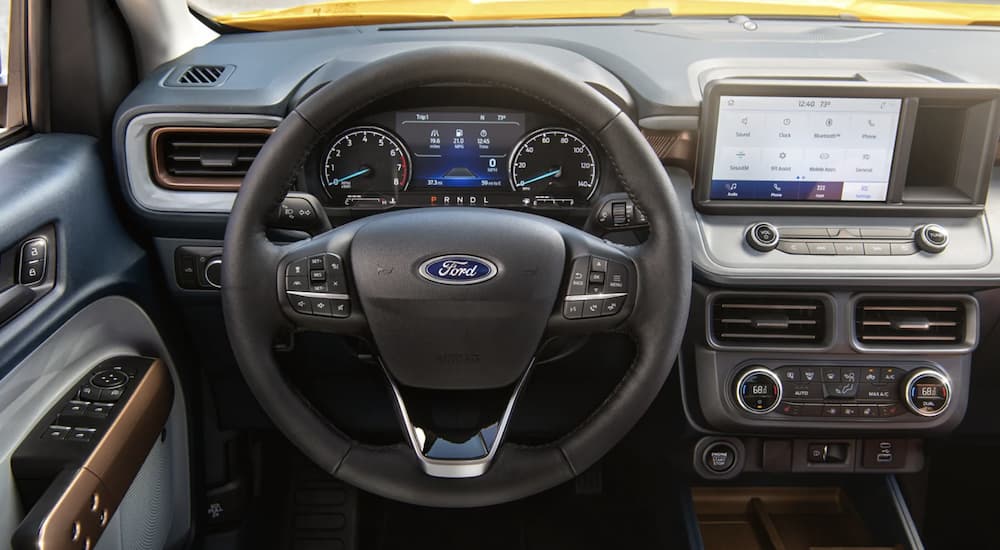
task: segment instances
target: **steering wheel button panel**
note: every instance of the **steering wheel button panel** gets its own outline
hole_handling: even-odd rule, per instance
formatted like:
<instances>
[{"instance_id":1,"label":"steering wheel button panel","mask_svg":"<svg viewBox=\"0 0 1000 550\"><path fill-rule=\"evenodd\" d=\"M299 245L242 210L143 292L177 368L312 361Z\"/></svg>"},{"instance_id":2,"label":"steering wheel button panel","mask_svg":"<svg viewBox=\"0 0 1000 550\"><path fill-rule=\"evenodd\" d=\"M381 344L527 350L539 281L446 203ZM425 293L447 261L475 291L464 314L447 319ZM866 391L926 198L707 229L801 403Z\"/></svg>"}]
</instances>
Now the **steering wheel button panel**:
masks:
<instances>
[{"instance_id":1,"label":"steering wheel button panel","mask_svg":"<svg viewBox=\"0 0 1000 550\"><path fill-rule=\"evenodd\" d=\"M344 318L349 317L351 309L342 259L339 255L328 253L292 260L286 268L286 297L294 311L301 314L321 317Z\"/></svg>"},{"instance_id":2,"label":"steering wheel button panel","mask_svg":"<svg viewBox=\"0 0 1000 550\"><path fill-rule=\"evenodd\" d=\"M568 319L585 319L615 315L624 307L629 287L629 274L626 265L595 256L575 258L573 262L563 307L563 316Z\"/></svg>"}]
</instances>

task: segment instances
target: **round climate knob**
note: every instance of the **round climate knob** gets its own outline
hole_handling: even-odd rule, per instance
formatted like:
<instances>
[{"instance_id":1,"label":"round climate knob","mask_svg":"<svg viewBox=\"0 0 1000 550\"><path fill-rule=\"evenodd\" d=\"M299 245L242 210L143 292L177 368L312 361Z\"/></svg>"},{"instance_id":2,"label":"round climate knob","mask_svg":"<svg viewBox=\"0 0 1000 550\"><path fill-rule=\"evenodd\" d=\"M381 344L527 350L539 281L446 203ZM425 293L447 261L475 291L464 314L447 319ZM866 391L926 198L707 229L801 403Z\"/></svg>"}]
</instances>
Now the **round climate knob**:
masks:
<instances>
[{"instance_id":1,"label":"round climate knob","mask_svg":"<svg viewBox=\"0 0 1000 550\"><path fill-rule=\"evenodd\" d=\"M926 224L917 229L916 236L916 242L920 249L930 253L940 253L946 248L949 242L949 236L947 230L936 224Z\"/></svg>"},{"instance_id":2,"label":"round climate knob","mask_svg":"<svg viewBox=\"0 0 1000 550\"><path fill-rule=\"evenodd\" d=\"M926 417L933 417L941 414L949 407L951 400L951 385L948 376L936 370L926 368L915 371L908 377L905 387L905 400L908 407L913 413Z\"/></svg>"},{"instance_id":3,"label":"round climate knob","mask_svg":"<svg viewBox=\"0 0 1000 550\"><path fill-rule=\"evenodd\" d=\"M735 397L738 404L745 410L754 414L766 414L777 408L782 398L782 387L781 382L777 375L769 369L760 366L749 368L738 377L735 387Z\"/></svg>"},{"instance_id":4,"label":"round climate knob","mask_svg":"<svg viewBox=\"0 0 1000 550\"><path fill-rule=\"evenodd\" d=\"M769 223L762 222L751 225L746 232L746 238L748 245L757 250L763 252L767 252L776 248L779 241L779 234L777 228Z\"/></svg>"}]
</instances>

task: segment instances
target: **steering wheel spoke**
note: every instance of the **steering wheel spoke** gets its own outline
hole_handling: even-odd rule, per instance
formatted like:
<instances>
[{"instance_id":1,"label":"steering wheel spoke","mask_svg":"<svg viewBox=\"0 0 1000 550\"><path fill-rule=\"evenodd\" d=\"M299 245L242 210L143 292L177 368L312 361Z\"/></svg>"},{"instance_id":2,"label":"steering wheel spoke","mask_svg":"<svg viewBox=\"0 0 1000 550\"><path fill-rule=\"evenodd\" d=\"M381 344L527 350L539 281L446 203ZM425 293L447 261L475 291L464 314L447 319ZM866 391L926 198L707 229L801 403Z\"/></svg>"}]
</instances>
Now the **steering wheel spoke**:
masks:
<instances>
[{"instance_id":1,"label":"steering wheel spoke","mask_svg":"<svg viewBox=\"0 0 1000 550\"><path fill-rule=\"evenodd\" d=\"M549 331L555 333L587 333L613 330L626 325L636 305L639 283L634 256L639 247L626 247L614 244L578 230L568 227L562 230L568 253L564 286L549 324Z\"/></svg>"},{"instance_id":2,"label":"steering wheel spoke","mask_svg":"<svg viewBox=\"0 0 1000 550\"><path fill-rule=\"evenodd\" d=\"M407 441L413 450L424 473L432 477L457 479L479 477L487 472L502 446L515 405L530 372L530 366L512 386L489 390L459 390L433 391L402 387L387 370L386 376L394 397L400 422ZM442 417L449 421L459 418L468 420L461 425L443 425L438 419Z\"/></svg>"},{"instance_id":3,"label":"steering wheel spoke","mask_svg":"<svg viewBox=\"0 0 1000 550\"><path fill-rule=\"evenodd\" d=\"M348 263L352 228L346 228L325 232L299 245L294 245L284 252L276 268L278 299L282 312L291 323L301 329L340 334L353 334L363 332L368 325L358 306L357 294L350 282Z\"/></svg>"}]
</instances>

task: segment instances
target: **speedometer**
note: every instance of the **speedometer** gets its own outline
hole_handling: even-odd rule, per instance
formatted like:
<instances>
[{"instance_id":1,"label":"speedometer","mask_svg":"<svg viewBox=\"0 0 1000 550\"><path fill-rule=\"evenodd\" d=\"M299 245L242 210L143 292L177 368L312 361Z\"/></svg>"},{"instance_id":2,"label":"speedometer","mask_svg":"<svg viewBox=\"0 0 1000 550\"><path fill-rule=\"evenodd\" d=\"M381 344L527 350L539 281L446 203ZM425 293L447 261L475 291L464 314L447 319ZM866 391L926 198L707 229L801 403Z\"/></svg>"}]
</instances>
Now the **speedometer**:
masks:
<instances>
[{"instance_id":1,"label":"speedometer","mask_svg":"<svg viewBox=\"0 0 1000 550\"><path fill-rule=\"evenodd\" d=\"M324 162L323 171L324 182L328 192L339 191L355 193L382 193L393 194L405 188L408 182L410 173L410 155L399 139L389 132L375 126L363 126L349 129L339 135L331 145Z\"/></svg>"},{"instance_id":2,"label":"speedometer","mask_svg":"<svg viewBox=\"0 0 1000 550\"><path fill-rule=\"evenodd\" d=\"M546 128L534 132L526 137L516 148L511 159L511 183L515 191L523 192L531 195L573 199L582 202L587 201L596 189L599 171L596 159L590 147L577 135L567 130L556 128Z\"/></svg>"}]
</instances>

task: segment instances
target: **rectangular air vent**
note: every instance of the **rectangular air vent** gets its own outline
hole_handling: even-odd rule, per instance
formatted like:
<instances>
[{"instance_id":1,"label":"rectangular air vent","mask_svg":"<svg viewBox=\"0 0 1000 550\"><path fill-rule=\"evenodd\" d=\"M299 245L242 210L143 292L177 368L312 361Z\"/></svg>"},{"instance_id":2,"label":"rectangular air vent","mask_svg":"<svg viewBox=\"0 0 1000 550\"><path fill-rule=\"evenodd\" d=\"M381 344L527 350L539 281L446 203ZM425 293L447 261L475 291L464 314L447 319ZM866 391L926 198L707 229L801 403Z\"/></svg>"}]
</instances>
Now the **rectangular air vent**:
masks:
<instances>
[{"instance_id":1,"label":"rectangular air vent","mask_svg":"<svg viewBox=\"0 0 1000 550\"><path fill-rule=\"evenodd\" d=\"M775 347L790 346L819 346L825 343L827 336L827 301L818 297L802 297L782 295L746 294L723 294L715 297L711 304L710 317L711 335L715 342L722 345L742 345Z\"/></svg>"},{"instance_id":2,"label":"rectangular air vent","mask_svg":"<svg viewBox=\"0 0 1000 550\"><path fill-rule=\"evenodd\" d=\"M175 77L169 78L165 81L165 85L175 87L212 87L221 85L228 78L235 68L233 65L192 65L178 72L174 71Z\"/></svg>"},{"instance_id":3,"label":"rectangular air vent","mask_svg":"<svg viewBox=\"0 0 1000 550\"><path fill-rule=\"evenodd\" d=\"M855 337L861 345L875 347L905 347L928 346L946 347L966 344L969 305L966 300L958 299L875 297L864 297L857 301L855 307Z\"/></svg>"},{"instance_id":4,"label":"rectangular air vent","mask_svg":"<svg viewBox=\"0 0 1000 550\"><path fill-rule=\"evenodd\" d=\"M151 131L150 142L152 165L152 175L156 184L167 188L191 190L234 190L238 189L246 173L273 129L264 128L161 127Z\"/></svg>"}]
</instances>

